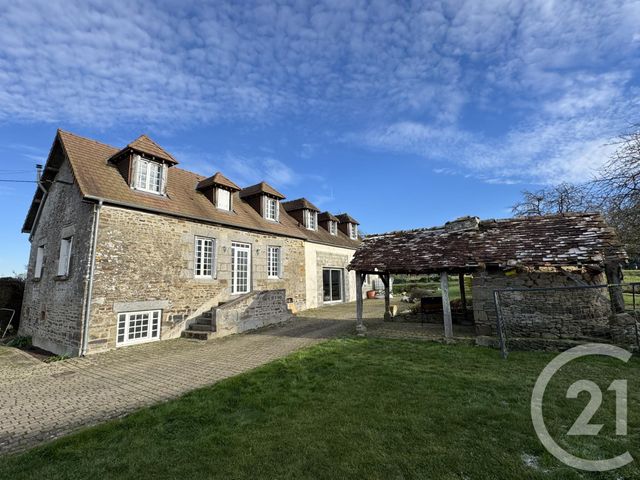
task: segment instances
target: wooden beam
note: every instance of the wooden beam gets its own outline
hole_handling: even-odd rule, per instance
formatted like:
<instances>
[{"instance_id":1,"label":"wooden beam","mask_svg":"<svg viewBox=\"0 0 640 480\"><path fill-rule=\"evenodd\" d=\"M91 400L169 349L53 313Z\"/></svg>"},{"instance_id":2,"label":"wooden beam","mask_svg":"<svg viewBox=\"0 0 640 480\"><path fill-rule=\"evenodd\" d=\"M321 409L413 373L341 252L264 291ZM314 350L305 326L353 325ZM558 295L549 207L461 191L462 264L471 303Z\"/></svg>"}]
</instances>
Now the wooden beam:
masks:
<instances>
[{"instance_id":1,"label":"wooden beam","mask_svg":"<svg viewBox=\"0 0 640 480\"><path fill-rule=\"evenodd\" d=\"M449 292L448 277L447 272L440 272L440 279L442 295L443 310L444 322L444 332L446 338L453 338L452 317L449 296Z\"/></svg>"},{"instance_id":2,"label":"wooden beam","mask_svg":"<svg viewBox=\"0 0 640 480\"><path fill-rule=\"evenodd\" d=\"M364 275L360 271L356 271L356 334L359 336L365 336L366 328L363 323L363 295L362 291L363 287L363 279Z\"/></svg>"},{"instance_id":3,"label":"wooden beam","mask_svg":"<svg viewBox=\"0 0 640 480\"><path fill-rule=\"evenodd\" d=\"M468 315L466 299L465 282L464 273L459 273L459 283L463 312L465 323L468 319Z\"/></svg>"},{"instance_id":4,"label":"wooden beam","mask_svg":"<svg viewBox=\"0 0 640 480\"><path fill-rule=\"evenodd\" d=\"M385 302L384 321L391 321L390 304L390 273L383 273L379 275L385 287L385 294L384 296Z\"/></svg>"}]
</instances>

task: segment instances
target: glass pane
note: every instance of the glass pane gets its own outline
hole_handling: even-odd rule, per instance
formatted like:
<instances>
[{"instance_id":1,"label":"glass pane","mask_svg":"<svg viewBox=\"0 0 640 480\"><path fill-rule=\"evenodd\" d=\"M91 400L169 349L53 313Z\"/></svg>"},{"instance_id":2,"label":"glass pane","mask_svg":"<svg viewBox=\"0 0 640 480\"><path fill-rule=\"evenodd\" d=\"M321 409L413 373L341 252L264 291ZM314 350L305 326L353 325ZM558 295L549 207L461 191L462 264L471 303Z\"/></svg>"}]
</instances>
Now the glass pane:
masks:
<instances>
[{"instance_id":1,"label":"glass pane","mask_svg":"<svg viewBox=\"0 0 640 480\"><path fill-rule=\"evenodd\" d=\"M331 301L331 286L330 277L331 273L330 270L325 269L324 271L323 269L323 300L326 301Z\"/></svg>"},{"instance_id":2,"label":"glass pane","mask_svg":"<svg viewBox=\"0 0 640 480\"><path fill-rule=\"evenodd\" d=\"M342 296L341 293L341 274L340 270L331 270L331 292L333 301L340 300Z\"/></svg>"}]
</instances>

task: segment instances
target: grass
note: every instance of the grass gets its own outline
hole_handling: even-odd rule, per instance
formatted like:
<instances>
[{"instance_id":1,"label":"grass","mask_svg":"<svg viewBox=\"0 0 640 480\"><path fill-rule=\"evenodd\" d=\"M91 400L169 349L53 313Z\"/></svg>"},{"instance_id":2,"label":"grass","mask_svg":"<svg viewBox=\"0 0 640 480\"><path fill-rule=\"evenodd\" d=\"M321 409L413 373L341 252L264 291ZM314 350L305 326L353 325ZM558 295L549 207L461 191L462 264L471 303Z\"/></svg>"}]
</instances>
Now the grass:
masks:
<instances>
[{"instance_id":1,"label":"grass","mask_svg":"<svg viewBox=\"0 0 640 480\"><path fill-rule=\"evenodd\" d=\"M568 468L549 455L535 437L529 415L531 389L539 372L554 355L544 353L516 352L503 362L495 349L395 340L343 339L320 344L255 370L177 399L56 441L23 454L0 458L0 479L152 478L157 479L245 479L268 478L297 479L427 479L512 479L639 478L640 472L637 462L614 473L586 474ZM640 455L638 421L640 362L635 358L627 365L605 360L580 361L569 364L551 382L544 402L548 427L563 446L574 453L594 458L617 455L628 449L635 456ZM566 388L578 378L588 378L601 385L605 401L592 423L605 423L603 437L571 438L564 435L587 402L585 393L576 400L565 399ZM614 396L605 390L613 378L629 378L630 437L616 437L613 426Z\"/></svg>"}]
</instances>

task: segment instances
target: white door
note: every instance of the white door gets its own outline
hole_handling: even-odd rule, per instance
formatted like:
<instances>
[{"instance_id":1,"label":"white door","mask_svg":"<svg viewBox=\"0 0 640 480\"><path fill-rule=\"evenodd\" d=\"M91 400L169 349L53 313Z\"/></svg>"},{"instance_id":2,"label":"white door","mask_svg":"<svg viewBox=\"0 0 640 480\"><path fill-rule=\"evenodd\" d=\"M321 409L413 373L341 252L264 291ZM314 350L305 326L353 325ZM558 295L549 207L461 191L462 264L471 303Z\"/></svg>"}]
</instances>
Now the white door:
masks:
<instances>
[{"instance_id":1,"label":"white door","mask_svg":"<svg viewBox=\"0 0 640 480\"><path fill-rule=\"evenodd\" d=\"M251 288L251 244L237 243L233 242L232 245L232 294L239 294L248 293Z\"/></svg>"}]
</instances>

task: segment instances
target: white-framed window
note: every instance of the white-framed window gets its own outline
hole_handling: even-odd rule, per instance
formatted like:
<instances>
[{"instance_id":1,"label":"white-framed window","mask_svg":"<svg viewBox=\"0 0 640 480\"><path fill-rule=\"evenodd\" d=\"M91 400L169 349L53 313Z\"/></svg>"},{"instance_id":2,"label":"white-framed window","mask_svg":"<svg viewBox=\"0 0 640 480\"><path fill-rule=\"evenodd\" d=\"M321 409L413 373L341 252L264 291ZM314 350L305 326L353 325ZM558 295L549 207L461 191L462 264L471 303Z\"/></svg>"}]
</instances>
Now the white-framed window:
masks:
<instances>
[{"instance_id":1,"label":"white-framed window","mask_svg":"<svg viewBox=\"0 0 640 480\"><path fill-rule=\"evenodd\" d=\"M331 235L337 235L338 230L338 226L336 221L329 221L329 231Z\"/></svg>"},{"instance_id":2,"label":"white-framed window","mask_svg":"<svg viewBox=\"0 0 640 480\"><path fill-rule=\"evenodd\" d=\"M310 230L317 230L317 212L311 210L305 209L304 212L305 227Z\"/></svg>"},{"instance_id":3,"label":"white-framed window","mask_svg":"<svg viewBox=\"0 0 640 480\"><path fill-rule=\"evenodd\" d=\"M358 239L358 227L357 225L353 223L349 223L349 235L351 239L356 240Z\"/></svg>"},{"instance_id":4,"label":"white-framed window","mask_svg":"<svg viewBox=\"0 0 640 480\"><path fill-rule=\"evenodd\" d=\"M68 237L61 240L60 246L57 276L67 276L69 273L70 266L73 237Z\"/></svg>"},{"instance_id":5,"label":"white-framed window","mask_svg":"<svg viewBox=\"0 0 640 480\"><path fill-rule=\"evenodd\" d=\"M216 197L216 207L221 210L230 211L231 209L231 192L228 190L220 188L217 188Z\"/></svg>"},{"instance_id":6,"label":"white-framed window","mask_svg":"<svg viewBox=\"0 0 640 480\"><path fill-rule=\"evenodd\" d=\"M272 197L265 196L263 197L264 207L264 218L268 220L275 221L279 221L279 204L278 200Z\"/></svg>"},{"instance_id":7,"label":"white-framed window","mask_svg":"<svg viewBox=\"0 0 640 480\"><path fill-rule=\"evenodd\" d=\"M34 278L38 279L41 278L43 270L44 262L45 249L45 245L42 245L37 248L36 254L36 258L34 272Z\"/></svg>"},{"instance_id":8,"label":"white-framed window","mask_svg":"<svg viewBox=\"0 0 640 480\"><path fill-rule=\"evenodd\" d=\"M160 332L161 310L154 310L152 311L145 311L122 313L118 314L117 336L116 343L117 346L144 343L160 339Z\"/></svg>"},{"instance_id":9,"label":"white-framed window","mask_svg":"<svg viewBox=\"0 0 640 480\"><path fill-rule=\"evenodd\" d=\"M211 238L195 236L195 243L194 275L197 278L213 278L215 273L215 239Z\"/></svg>"},{"instance_id":10,"label":"white-framed window","mask_svg":"<svg viewBox=\"0 0 640 480\"><path fill-rule=\"evenodd\" d=\"M248 293L251 289L251 244L232 242L232 277L231 294L241 294Z\"/></svg>"},{"instance_id":11,"label":"white-framed window","mask_svg":"<svg viewBox=\"0 0 640 480\"><path fill-rule=\"evenodd\" d=\"M268 246L267 251L267 274L268 278L280 278L282 275L282 251L281 247L277 246Z\"/></svg>"},{"instance_id":12,"label":"white-framed window","mask_svg":"<svg viewBox=\"0 0 640 480\"><path fill-rule=\"evenodd\" d=\"M135 179L134 188L142 191L159 194L162 194L163 190L163 182L165 178L165 166L159 163L145 159L138 155L134 157L134 165Z\"/></svg>"}]
</instances>

